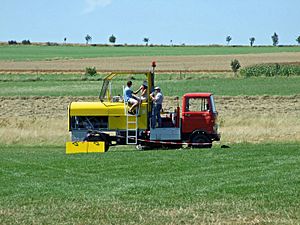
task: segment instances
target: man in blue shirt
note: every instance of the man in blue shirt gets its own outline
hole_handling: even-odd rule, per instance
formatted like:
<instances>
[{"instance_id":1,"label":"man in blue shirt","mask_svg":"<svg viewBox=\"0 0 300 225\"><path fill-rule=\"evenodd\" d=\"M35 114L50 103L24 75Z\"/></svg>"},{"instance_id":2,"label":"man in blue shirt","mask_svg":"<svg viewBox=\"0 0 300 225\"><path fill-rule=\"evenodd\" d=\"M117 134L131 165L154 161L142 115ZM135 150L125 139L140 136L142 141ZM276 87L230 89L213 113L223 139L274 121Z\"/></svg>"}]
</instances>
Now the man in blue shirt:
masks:
<instances>
[{"instance_id":1,"label":"man in blue shirt","mask_svg":"<svg viewBox=\"0 0 300 225\"><path fill-rule=\"evenodd\" d=\"M127 85L124 90L124 101L130 103L131 105L130 109L129 109L128 113L133 114L135 113L133 111L134 109L139 103L139 98L134 95L132 89L131 91L132 81L128 81L127 84Z\"/></svg>"}]
</instances>

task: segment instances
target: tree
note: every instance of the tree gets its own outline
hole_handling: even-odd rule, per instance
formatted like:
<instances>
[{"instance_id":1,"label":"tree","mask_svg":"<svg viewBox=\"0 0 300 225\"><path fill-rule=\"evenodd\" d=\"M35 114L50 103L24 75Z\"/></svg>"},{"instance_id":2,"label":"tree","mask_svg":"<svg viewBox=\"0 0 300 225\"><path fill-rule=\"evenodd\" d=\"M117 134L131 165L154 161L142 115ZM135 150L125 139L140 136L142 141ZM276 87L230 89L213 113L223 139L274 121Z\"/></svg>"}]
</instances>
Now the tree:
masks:
<instances>
[{"instance_id":1,"label":"tree","mask_svg":"<svg viewBox=\"0 0 300 225\"><path fill-rule=\"evenodd\" d=\"M109 42L113 44L116 42L116 37L113 35L112 34L109 38Z\"/></svg>"},{"instance_id":2,"label":"tree","mask_svg":"<svg viewBox=\"0 0 300 225\"><path fill-rule=\"evenodd\" d=\"M276 32L274 32L274 33L271 37L273 42L273 46L277 46L279 42L279 38Z\"/></svg>"},{"instance_id":3,"label":"tree","mask_svg":"<svg viewBox=\"0 0 300 225\"><path fill-rule=\"evenodd\" d=\"M86 43L87 45L92 39L92 37L91 36L87 34L85 37Z\"/></svg>"},{"instance_id":4,"label":"tree","mask_svg":"<svg viewBox=\"0 0 300 225\"><path fill-rule=\"evenodd\" d=\"M85 76L95 76L97 73L96 67L86 67L85 72Z\"/></svg>"},{"instance_id":5,"label":"tree","mask_svg":"<svg viewBox=\"0 0 300 225\"><path fill-rule=\"evenodd\" d=\"M235 59L231 61L231 66L233 73L234 71L235 76L236 76L238 71L241 66L238 60L236 59Z\"/></svg>"},{"instance_id":6,"label":"tree","mask_svg":"<svg viewBox=\"0 0 300 225\"><path fill-rule=\"evenodd\" d=\"M231 36L227 36L226 39L227 45L229 45L229 44L232 39L232 37Z\"/></svg>"},{"instance_id":7,"label":"tree","mask_svg":"<svg viewBox=\"0 0 300 225\"><path fill-rule=\"evenodd\" d=\"M300 43L300 36L298 36L296 40L299 45Z\"/></svg>"},{"instance_id":8,"label":"tree","mask_svg":"<svg viewBox=\"0 0 300 225\"><path fill-rule=\"evenodd\" d=\"M30 45L31 44L30 40L23 40L21 43L24 45Z\"/></svg>"},{"instance_id":9,"label":"tree","mask_svg":"<svg viewBox=\"0 0 300 225\"><path fill-rule=\"evenodd\" d=\"M252 47L255 41L255 37L251 37L250 39L249 37L250 45Z\"/></svg>"},{"instance_id":10,"label":"tree","mask_svg":"<svg viewBox=\"0 0 300 225\"><path fill-rule=\"evenodd\" d=\"M146 38L146 36L143 40L146 44L146 46L148 46L149 38Z\"/></svg>"}]
</instances>

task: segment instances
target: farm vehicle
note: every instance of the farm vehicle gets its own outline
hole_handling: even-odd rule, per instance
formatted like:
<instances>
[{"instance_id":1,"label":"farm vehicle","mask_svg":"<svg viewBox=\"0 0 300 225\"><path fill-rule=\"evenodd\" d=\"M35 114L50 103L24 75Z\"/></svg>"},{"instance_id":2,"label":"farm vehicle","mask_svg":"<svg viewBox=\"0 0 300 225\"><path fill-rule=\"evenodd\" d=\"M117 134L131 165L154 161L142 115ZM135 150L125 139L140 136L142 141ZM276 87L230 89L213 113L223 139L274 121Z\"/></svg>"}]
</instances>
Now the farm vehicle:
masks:
<instances>
[{"instance_id":1,"label":"farm vehicle","mask_svg":"<svg viewBox=\"0 0 300 225\"><path fill-rule=\"evenodd\" d=\"M217 121L218 114L215 105L212 93L187 93L183 95L181 110L179 106L179 100L177 97L177 105L172 112L161 112L162 121L160 127L156 127L152 125L152 116L154 104L150 97L140 103L134 115L127 113L130 107L129 103L125 102L121 95L113 96L111 91L112 81L115 77L122 76L129 76L133 77L143 75L148 84L147 91L148 97L154 90L155 86L155 63L153 63L150 71L139 71L113 72L104 78L102 87L99 95L100 101L96 102L73 102L69 104L68 113L68 127L70 134L71 141L67 142L66 153L93 152L105 152L113 145L135 145L140 149L165 148L181 148L183 145L195 148L208 148L212 147L212 142L220 140Z\"/></svg>"}]
</instances>

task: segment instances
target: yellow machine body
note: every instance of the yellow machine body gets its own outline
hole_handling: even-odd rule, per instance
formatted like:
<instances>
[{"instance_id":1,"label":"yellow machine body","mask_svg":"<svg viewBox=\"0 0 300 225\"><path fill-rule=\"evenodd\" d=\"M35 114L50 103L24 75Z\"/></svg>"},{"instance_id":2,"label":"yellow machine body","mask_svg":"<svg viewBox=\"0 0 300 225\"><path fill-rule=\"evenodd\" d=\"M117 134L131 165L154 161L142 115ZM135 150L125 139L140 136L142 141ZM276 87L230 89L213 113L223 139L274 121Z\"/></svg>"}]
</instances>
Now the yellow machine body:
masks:
<instances>
[{"instance_id":1,"label":"yellow machine body","mask_svg":"<svg viewBox=\"0 0 300 225\"><path fill-rule=\"evenodd\" d=\"M116 143L119 144L125 144L125 138L132 138L132 132L134 129L135 139L137 141L137 135L141 132L149 128L149 118L152 102L151 104L150 97L137 108L138 115L129 115L128 112L130 106L119 96L112 96L111 91L111 83L113 78L117 76L127 76L144 75L148 83L147 96L150 96L150 91L154 89L153 85L154 79L154 71L138 71L116 72L111 73L104 78L103 83L98 102L73 102L69 104L68 113L68 129L70 133L71 142L66 143L66 154L96 152L104 152L108 150L109 145ZM115 101L115 97L119 97L119 99ZM92 139L97 137L97 140Z\"/></svg>"},{"instance_id":2,"label":"yellow machine body","mask_svg":"<svg viewBox=\"0 0 300 225\"><path fill-rule=\"evenodd\" d=\"M99 102L72 102L69 107L69 117L78 116L108 116L108 125L107 130L126 130L126 113L128 109L127 105L123 103ZM137 125L138 129L147 129L147 103L143 103L139 110L138 123Z\"/></svg>"}]
</instances>

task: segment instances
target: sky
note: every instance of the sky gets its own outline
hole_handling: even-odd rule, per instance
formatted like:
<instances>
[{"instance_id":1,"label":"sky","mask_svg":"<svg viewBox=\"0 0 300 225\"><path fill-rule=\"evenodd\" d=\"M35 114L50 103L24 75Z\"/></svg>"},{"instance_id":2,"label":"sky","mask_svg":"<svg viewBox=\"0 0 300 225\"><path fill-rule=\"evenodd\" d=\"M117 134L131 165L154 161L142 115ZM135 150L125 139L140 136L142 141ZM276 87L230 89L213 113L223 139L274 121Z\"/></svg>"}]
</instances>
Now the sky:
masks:
<instances>
[{"instance_id":1,"label":"sky","mask_svg":"<svg viewBox=\"0 0 300 225\"><path fill-rule=\"evenodd\" d=\"M299 16L300 0L166 0L35 0L0 0L0 41L15 40L19 42L25 39L34 42L62 42L66 36L68 43L86 43L84 38L88 33L92 38L92 44L108 43L109 36L113 34L117 38L116 42L120 44L142 44L145 37L149 38L149 43L158 44L185 44L207 45L212 44L226 44L226 36L232 36L231 44L249 45L249 37L255 37L257 45L272 45L271 36L276 32L279 36L279 44L296 44L296 39L300 34Z\"/></svg>"}]
</instances>

